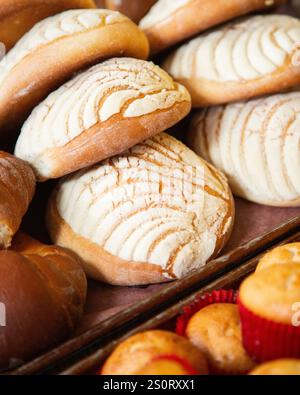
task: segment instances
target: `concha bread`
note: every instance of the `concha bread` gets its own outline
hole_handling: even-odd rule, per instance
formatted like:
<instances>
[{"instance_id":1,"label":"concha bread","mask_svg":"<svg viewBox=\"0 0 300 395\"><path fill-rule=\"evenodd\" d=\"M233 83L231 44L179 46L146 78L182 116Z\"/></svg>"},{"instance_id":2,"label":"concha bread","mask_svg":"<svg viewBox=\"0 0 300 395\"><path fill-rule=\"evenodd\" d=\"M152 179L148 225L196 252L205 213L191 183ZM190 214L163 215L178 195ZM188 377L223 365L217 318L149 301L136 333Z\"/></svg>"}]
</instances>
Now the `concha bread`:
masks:
<instances>
[{"instance_id":1,"label":"concha bread","mask_svg":"<svg viewBox=\"0 0 300 395\"><path fill-rule=\"evenodd\" d=\"M96 63L101 60L117 56L131 56L136 58L147 59L149 47L146 37L132 21L118 12L100 9L91 9L89 10L70 10L46 19L35 25L16 45L4 58L0 63L0 130L4 131L8 128L12 129L24 121L32 109L51 92L71 77L73 73Z\"/></svg>"},{"instance_id":2,"label":"concha bread","mask_svg":"<svg viewBox=\"0 0 300 395\"><path fill-rule=\"evenodd\" d=\"M265 15L252 17L223 26L213 31L203 34L178 48L168 56L162 67L171 74L174 78L187 87L191 94L194 108L225 103L247 99L271 93L276 93L299 84L300 80L300 20L289 16L281 15Z\"/></svg>"},{"instance_id":3,"label":"concha bread","mask_svg":"<svg viewBox=\"0 0 300 395\"><path fill-rule=\"evenodd\" d=\"M140 25L141 29L144 30L150 42L151 52L158 52L198 33L218 24L255 11L266 9L270 9L275 6L286 3L286 0L189 0L159 0L151 9L147 15L141 20Z\"/></svg>"},{"instance_id":4,"label":"concha bread","mask_svg":"<svg viewBox=\"0 0 300 395\"><path fill-rule=\"evenodd\" d=\"M35 179L34 172L28 164L17 158L5 152L0 151L0 249L7 248L10 246L13 235L16 233L21 223L22 218L26 212L35 192Z\"/></svg>"},{"instance_id":5,"label":"concha bread","mask_svg":"<svg viewBox=\"0 0 300 395\"><path fill-rule=\"evenodd\" d=\"M95 8L95 4L93 0L1 0L0 5L0 42L4 43L7 50L11 49L20 38L38 22L48 17L69 9L74 9Z\"/></svg>"},{"instance_id":6,"label":"concha bread","mask_svg":"<svg viewBox=\"0 0 300 395\"><path fill-rule=\"evenodd\" d=\"M300 92L292 92L249 101L214 107L199 112L194 116L189 129L189 146L206 159L227 174L233 192L237 195L254 202L273 206L290 207L296 207L300 205L300 108Z\"/></svg>"},{"instance_id":7,"label":"concha bread","mask_svg":"<svg viewBox=\"0 0 300 395\"><path fill-rule=\"evenodd\" d=\"M174 82L170 76L153 63L131 58L115 58L95 66L71 80L49 96L46 100L36 107L23 127L16 146L15 152L17 156L26 160L33 166L39 179L56 178L95 163L119 153L144 140L170 127L187 115L191 107L190 95L184 87Z\"/></svg>"},{"instance_id":8,"label":"concha bread","mask_svg":"<svg viewBox=\"0 0 300 395\"><path fill-rule=\"evenodd\" d=\"M234 204L230 190L223 175L174 138L166 134L162 133L135 146L123 154L72 175L62 180L49 202L47 218L48 229L54 243L69 248L78 254L83 260L86 273L94 279L117 285L138 285L163 282L181 278L193 270L203 267L210 258L215 256L222 249L230 234L234 218Z\"/></svg>"}]
</instances>

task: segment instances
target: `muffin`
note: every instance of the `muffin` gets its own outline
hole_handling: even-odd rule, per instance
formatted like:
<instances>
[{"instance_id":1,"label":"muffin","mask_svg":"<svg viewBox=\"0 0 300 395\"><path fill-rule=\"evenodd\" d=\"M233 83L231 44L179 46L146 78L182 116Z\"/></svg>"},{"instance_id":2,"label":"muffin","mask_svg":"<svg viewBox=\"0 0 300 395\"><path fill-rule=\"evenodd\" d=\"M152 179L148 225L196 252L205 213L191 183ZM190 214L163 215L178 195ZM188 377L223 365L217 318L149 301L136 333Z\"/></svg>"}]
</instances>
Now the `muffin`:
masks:
<instances>
[{"instance_id":1,"label":"muffin","mask_svg":"<svg viewBox=\"0 0 300 395\"><path fill-rule=\"evenodd\" d=\"M191 367L189 363L184 360L183 359L173 355L165 355L155 358L151 361L144 367L135 374L140 375L194 375L198 374L196 370Z\"/></svg>"},{"instance_id":2,"label":"muffin","mask_svg":"<svg viewBox=\"0 0 300 395\"><path fill-rule=\"evenodd\" d=\"M240 288L239 299L239 307L241 318L243 342L248 354L257 361L260 362L283 358L300 358L300 328L297 309L300 301L300 265L291 263L283 265L276 265L257 272L247 278L242 284Z\"/></svg>"},{"instance_id":3,"label":"muffin","mask_svg":"<svg viewBox=\"0 0 300 395\"><path fill-rule=\"evenodd\" d=\"M237 305L228 303L216 303L203 308L194 315L187 324L186 333L188 338L195 346L201 350L208 360L210 371L214 373L223 374L240 374L245 373L252 369L255 365L251 359L247 354L243 346L242 340L239 313Z\"/></svg>"},{"instance_id":4,"label":"muffin","mask_svg":"<svg viewBox=\"0 0 300 395\"><path fill-rule=\"evenodd\" d=\"M249 373L252 375L300 375L300 360L298 359L278 359L280 360L270 361L272 362L267 362L258 366Z\"/></svg>"},{"instance_id":5,"label":"muffin","mask_svg":"<svg viewBox=\"0 0 300 395\"><path fill-rule=\"evenodd\" d=\"M260 260L256 270L257 272L264 269L276 264L280 264L295 263L300 264L300 242L295 242L297 243L292 243L277 247L272 250L263 256L264 257Z\"/></svg>"},{"instance_id":6,"label":"muffin","mask_svg":"<svg viewBox=\"0 0 300 395\"><path fill-rule=\"evenodd\" d=\"M102 367L102 375L133 375L140 371L150 362L155 358L164 355L173 355L180 358L185 361L200 374L207 374L208 370L207 363L203 353L186 339L172 332L157 330L153 330L136 334L122 342L113 352Z\"/></svg>"}]
</instances>

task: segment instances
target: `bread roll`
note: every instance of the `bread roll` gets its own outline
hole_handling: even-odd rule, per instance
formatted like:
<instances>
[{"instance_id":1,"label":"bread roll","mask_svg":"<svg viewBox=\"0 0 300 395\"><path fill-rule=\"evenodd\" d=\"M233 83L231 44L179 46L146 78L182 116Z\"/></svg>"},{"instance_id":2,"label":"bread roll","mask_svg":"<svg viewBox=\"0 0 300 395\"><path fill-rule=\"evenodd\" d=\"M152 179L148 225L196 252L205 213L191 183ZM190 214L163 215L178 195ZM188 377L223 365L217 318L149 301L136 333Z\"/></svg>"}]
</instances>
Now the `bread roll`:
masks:
<instances>
[{"instance_id":1,"label":"bread roll","mask_svg":"<svg viewBox=\"0 0 300 395\"><path fill-rule=\"evenodd\" d=\"M258 10L269 9L280 4L284 4L287 0L189 0L159 0L152 8L148 14L141 20L140 25L141 29L144 30L149 40L152 53L156 53L181 41L211 27L232 19Z\"/></svg>"},{"instance_id":2,"label":"bread roll","mask_svg":"<svg viewBox=\"0 0 300 395\"><path fill-rule=\"evenodd\" d=\"M233 192L237 195L254 202L273 206L288 207L296 207L300 205L300 136L299 132L300 112L300 92L291 92L249 101L215 107L198 112L191 123L188 137L190 147L214 165L224 171L228 178Z\"/></svg>"},{"instance_id":3,"label":"bread roll","mask_svg":"<svg viewBox=\"0 0 300 395\"><path fill-rule=\"evenodd\" d=\"M206 360L201 351L194 346L185 338L171 332L159 330L154 330L136 334L119 344L105 363L102 369L102 375L134 375L142 369L146 367L148 363L160 356L174 355L187 362L190 366L201 374L208 374L208 369Z\"/></svg>"},{"instance_id":4,"label":"bread roll","mask_svg":"<svg viewBox=\"0 0 300 395\"><path fill-rule=\"evenodd\" d=\"M186 86L192 95L193 108L219 104L248 99L271 93L276 93L299 84L300 80L300 20L289 16L279 15L267 15L265 16L256 16L242 21L238 21L197 37L173 52L163 64L163 68L167 71L177 80Z\"/></svg>"},{"instance_id":5,"label":"bread roll","mask_svg":"<svg viewBox=\"0 0 300 395\"><path fill-rule=\"evenodd\" d=\"M82 168L119 153L175 124L189 112L191 107L190 96L186 89L172 80L166 73L153 63L130 58L116 58L102 63L79 75L52 94L35 109L23 127L16 146L15 152L17 156L26 160L33 166L39 179L56 178Z\"/></svg>"},{"instance_id":6,"label":"bread roll","mask_svg":"<svg viewBox=\"0 0 300 395\"><path fill-rule=\"evenodd\" d=\"M10 246L13 235L16 233L19 227L23 216L26 212L34 194L35 188L35 176L30 166L21 160L5 152L0 151L0 248L6 248Z\"/></svg>"},{"instance_id":7,"label":"bread roll","mask_svg":"<svg viewBox=\"0 0 300 395\"><path fill-rule=\"evenodd\" d=\"M0 42L4 43L7 50L10 50L20 38L38 22L47 17L69 9L74 9L95 8L95 4L93 0L1 0L0 7Z\"/></svg>"},{"instance_id":8,"label":"bread roll","mask_svg":"<svg viewBox=\"0 0 300 395\"><path fill-rule=\"evenodd\" d=\"M128 0L106 0L105 3L107 8L121 12L126 15L136 23L140 21L150 9L157 0L134 0L136 1Z\"/></svg>"},{"instance_id":9,"label":"bread roll","mask_svg":"<svg viewBox=\"0 0 300 395\"><path fill-rule=\"evenodd\" d=\"M0 347L0 369L12 368L24 362L60 342L72 333L82 313L86 295L86 279L77 257L71 252L55 246L49 246L43 245L25 235L18 235L13 246L16 251L0 251L0 301L5 306L6 326L0 327L1 340Z\"/></svg>"},{"instance_id":10,"label":"bread roll","mask_svg":"<svg viewBox=\"0 0 300 395\"><path fill-rule=\"evenodd\" d=\"M62 181L50 200L47 217L48 229L53 240L56 244L67 247L76 252L83 260L85 269L88 275L95 279L117 285L138 285L163 282L183 277L193 270L203 267L209 259L217 254L228 239L233 223L234 209L231 193L223 175L205 162L181 143L169 135L162 133L132 148L124 154L105 161L89 169L78 172Z\"/></svg>"},{"instance_id":11,"label":"bread roll","mask_svg":"<svg viewBox=\"0 0 300 395\"><path fill-rule=\"evenodd\" d=\"M134 23L120 13L108 10L96 10L71 10L46 19L34 26L0 62L0 131L5 132L7 128L11 129L15 128L23 122L32 109L36 105L51 92L72 76L76 72L101 60L115 56L129 56L146 59L148 55L148 43L145 36Z\"/></svg>"}]
</instances>

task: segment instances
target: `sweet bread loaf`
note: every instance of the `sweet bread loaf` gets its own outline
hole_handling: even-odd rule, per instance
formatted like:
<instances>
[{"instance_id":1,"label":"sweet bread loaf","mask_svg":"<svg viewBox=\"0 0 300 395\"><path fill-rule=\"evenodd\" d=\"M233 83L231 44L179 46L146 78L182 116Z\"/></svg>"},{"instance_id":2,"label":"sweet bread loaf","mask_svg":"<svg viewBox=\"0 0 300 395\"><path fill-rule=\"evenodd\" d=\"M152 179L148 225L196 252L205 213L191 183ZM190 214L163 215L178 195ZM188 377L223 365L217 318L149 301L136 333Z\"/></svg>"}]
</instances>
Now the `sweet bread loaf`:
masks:
<instances>
[{"instance_id":1,"label":"sweet bread loaf","mask_svg":"<svg viewBox=\"0 0 300 395\"><path fill-rule=\"evenodd\" d=\"M248 99L267 94L276 93L299 84L300 80L300 20L289 16L281 15L253 16L245 20L234 22L218 29L201 35L182 46L169 55L163 64L163 68L167 71L177 80L188 88L192 97L193 107L200 107L219 104Z\"/></svg>"},{"instance_id":2,"label":"sweet bread loaf","mask_svg":"<svg viewBox=\"0 0 300 395\"><path fill-rule=\"evenodd\" d=\"M7 51L11 49L20 38L38 22L45 18L69 9L76 9L95 8L94 0L1 0L0 5L0 42L4 43Z\"/></svg>"},{"instance_id":3,"label":"sweet bread loaf","mask_svg":"<svg viewBox=\"0 0 300 395\"><path fill-rule=\"evenodd\" d=\"M148 55L148 43L145 36L134 23L120 13L108 10L92 9L90 10L70 10L46 19L35 25L0 62L0 131L4 132L7 128L12 129L20 125L26 118L32 109L51 92L71 77L73 73L96 63L101 60L117 56L131 56L137 58L146 59Z\"/></svg>"},{"instance_id":4,"label":"sweet bread loaf","mask_svg":"<svg viewBox=\"0 0 300 395\"><path fill-rule=\"evenodd\" d=\"M23 161L5 152L0 151L0 248L6 248L10 246L13 235L16 233L19 227L23 216L26 212L34 194L35 188L35 176L30 166Z\"/></svg>"},{"instance_id":5,"label":"sweet bread loaf","mask_svg":"<svg viewBox=\"0 0 300 395\"><path fill-rule=\"evenodd\" d=\"M286 2L286 0L189 0L159 0L152 8L148 14L141 20L140 26L145 32L149 40L152 53L156 53L181 41L211 27L240 16L256 11L266 9L270 9L275 6Z\"/></svg>"},{"instance_id":6,"label":"sweet bread loaf","mask_svg":"<svg viewBox=\"0 0 300 395\"><path fill-rule=\"evenodd\" d=\"M221 250L228 238L233 224L234 208L231 194L224 176L174 138L166 134L162 133L132 148L123 154L72 175L62 181L50 199L47 216L48 229L54 243L71 249L81 257L87 274L94 279L118 285L132 285L156 283L182 278L193 270L201 268L207 261Z\"/></svg>"},{"instance_id":7,"label":"sweet bread loaf","mask_svg":"<svg viewBox=\"0 0 300 395\"><path fill-rule=\"evenodd\" d=\"M290 207L296 207L300 205L300 163L299 159L300 139L299 129L300 113L300 92L291 92L254 100L215 107L198 112L191 122L188 135L189 146L204 158L223 171L228 177L233 192L237 195L254 202L273 206Z\"/></svg>"},{"instance_id":8,"label":"sweet bread loaf","mask_svg":"<svg viewBox=\"0 0 300 395\"><path fill-rule=\"evenodd\" d=\"M31 163L39 179L56 178L100 161L116 154L120 153L134 145L170 127L187 115L191 108L190 95L184 87L174 82L170 76L153 63L131 58L115 58L100 64L79 75L52 94L35 109L23 127L15 149L16 155Z\"/></svg>"},{"instance_id":9,"label":"sweet bread loaf","mask_svg":"<svg viewBox=\"0 0 300 395\"><path fill-rule=\"evenodd\" d=\"M78 259L72 252L56 246L47 246L40 243L23 234L18 234L12 246L14 250L0 251L0 301L5 305L6 326L0 327L1 340L0 347L0 369L12 368L46 350L56 345L72 333L82 314L86 295L87 281Z\"/></svg>"}]
</instances>

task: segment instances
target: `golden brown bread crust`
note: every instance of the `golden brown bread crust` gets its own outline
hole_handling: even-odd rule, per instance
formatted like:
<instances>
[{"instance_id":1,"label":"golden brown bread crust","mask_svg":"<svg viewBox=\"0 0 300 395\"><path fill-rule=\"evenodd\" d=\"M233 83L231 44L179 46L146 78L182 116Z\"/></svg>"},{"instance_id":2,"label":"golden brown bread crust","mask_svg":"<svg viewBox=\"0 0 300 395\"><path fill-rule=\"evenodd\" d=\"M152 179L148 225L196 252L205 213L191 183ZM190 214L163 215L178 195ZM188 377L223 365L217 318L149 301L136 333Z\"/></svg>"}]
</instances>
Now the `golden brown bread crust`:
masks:
<instances>
[{"instance_id":1,"label":"golden brown bread crust","mask_svg":"<svg viewBox=\"0 0 300 395\"><path fill-rule=\"evenodd\" d=\"M141 59L147 59L149 51L149 45L145 36L132 21L126 18L124 21L97 27L62 37L39 47L17 63L0 84L0 130L2 135L8 130L16 130L24 121L34 107L52 91L58 87L76 72L107 58L126 56Z\"/></svg>"},{"instance_id":2,"label":"golden brown bread crust","mask_svg":"<svg viewBox=\"0 0 300 395\"><path fill-rule=\"evenodd\" d=\"M60 214L57 208L57 193L60 187L59 185L54 191L49 201L46 216L47 227L52 240L56 244L69 248L78 254L82 259L83 264L88 277L115 285L131 286L135 285L152 284L170 281L170 279L175 278L172 269L172 264L167 270L158 265L136 261L131 261L123 259L108 252L104 248L75 232ZM216 241L215 248L209 259L213 259L225 245L229 238L233 227L235 211L233 197L228 187L225 187L224 192L228 198L228 208L220 227L216 234ZM220 175L212 166L208 165L213 177L219 180ZM213 194L213 191L208 191Z\"/></svg>"},{"instance_id":3,"label":"golden brown bread crust","mask_svg":"<svg viewBox=\"0 0 300 395\"><path fill-rule=\"evenodd\" d=\"M121 343L114 351L104 364L102 371L102 375L134 374L147 365L152 359L161 355L172 355L177 356L185 360L196 370L201 374L208 374L207 363L203 354L186 339L174 333L160 330L153 330L134 335Z\"/></svg>"},{"instance_id":4,"label":"golden brown bread crust","mask_svg":"<svg viewBox=\"0 0 300 395\"><path fill-rule=\"evenodd\" d=\"M106 251L98 245L75 233L59 214L56 207L56 193L55 191L49 202L46 217L47 227L53 242L62 246L67 246L71 250L76 251L80 245L80 251L81 257L84 261L84 268L88 276L97 280L116 285L126 286L140 284L138 285L160 283L170 281L164 275L161 267L153 264L138 262L129 262L113 255ZM94 262L97 262L97 267L95 267Z\"/></svg>"},{"instance_id":5,"label":"golden brown bread crust","mask_svg":"<svg viewBox=\"0 0 300 395\"><path fill-rule=\"evenodd\" d=\"M207 107L221 104L225 104L242 100L246 100L287 90L299 84L300 80L299 66L294 67L289 58L285 65L274 72L263 77L253 80L238 82L220 82L209 80L202 78L193 78L189 79L185 78L176 78L176 80L187 88L191 94L193 106L195 108Z\"/></svg>"},{"instance_id":6,"label":"golden brown bread crust","mask_svg":"<svg viewBox=\"0 0 300 395\"><path fill-rule=\"evenodd\" d=\"M286 0L274 0L270 2L263 0L209 0L192 0L187 4L180 8L163 20L150 27L143 29L148 37L150 43L151 53L156 53L200 32L201 32L211 27L240 16L256 11L270 8L275 5L285 4Z\"/></svg>"},{"instance_id":7,"label":"golden brown bread crust","mask_svg":"<svg viewBox=\"0 0 300 395\"><path fill-rule=\"evenodd\" d=\"M86 279L79 263L79 259L74 254L55 246L44 246L24 235L18 235L13 247L18 251L0 251L0 301L5 304L6 316L6 327L0 327L1 338L0 369L5 369L13 367L33 357L60 342L70 335L82 314L82 310L86 295Z\"/></svg>"},{"instance_id":8,"label":"golden brown bread crust","mask_svg":"<svg viewBox=\"0 0 300 395\"><path fill-rule=\"evenodd\" d=\"M93 0L1 0L0 7L0 42L4 43L8 52L15 44L34 24L47 17L69 9L91 8L95 8L95 4Z\"/></svg>"},{"instance_id":9,"label":"golden brown bread crust","mask_svg":"<svg viewBox=\"0 0 300 395\"><path fill-rule=\"evenodd\" d=\"M23 216L26 212L34 194L35 188L35 177L33 171L29 165L22 160L0 150L0 247L5 248L9 247L13 236L17 231L20 225Z\"/></svg>"},{"instance_id":10,"label":"golden brown bread crust","mask_svg":"<svg viewBox=\"0 0 300 395\"><path fill-rule=\"evenodd\" d=\"M48 163L51 170L51 178L57 178L68 174L120 153L136 144L153 136L159 131L165 130L179 122L190 110L191 106L190 102L185 101L177 103L171 108L164 110L157 110L149 114L134 118L124 118L123 114L118 114L104 122L100 122L83 133L64 146L56 148L49 149L43 157L43 162ZM38 180L43 181L43 177L37 174Z\"/></svg>"}]
</instances>

